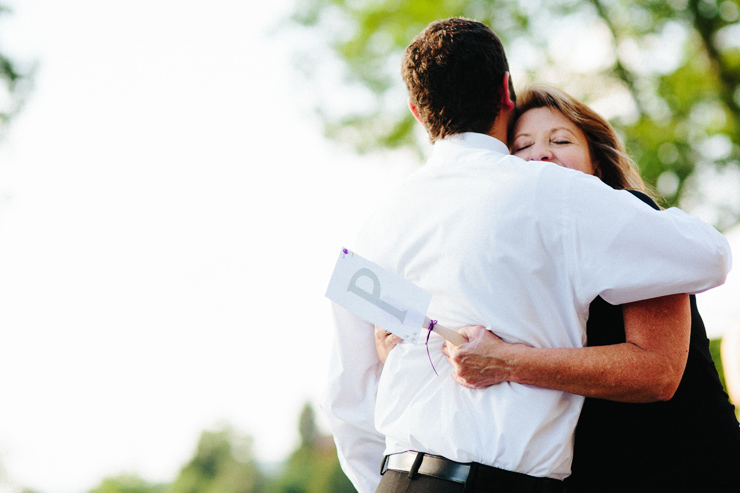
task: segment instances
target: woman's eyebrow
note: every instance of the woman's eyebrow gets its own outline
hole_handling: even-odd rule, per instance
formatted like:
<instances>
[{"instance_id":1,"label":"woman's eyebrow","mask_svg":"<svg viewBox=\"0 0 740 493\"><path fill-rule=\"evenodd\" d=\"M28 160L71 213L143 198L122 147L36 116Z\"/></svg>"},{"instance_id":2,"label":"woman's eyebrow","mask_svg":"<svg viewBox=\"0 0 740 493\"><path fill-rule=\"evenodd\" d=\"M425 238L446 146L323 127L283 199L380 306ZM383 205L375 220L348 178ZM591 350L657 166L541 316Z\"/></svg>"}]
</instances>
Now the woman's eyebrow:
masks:
<instances>
[{"instance_id":1,"label":"woman's eyebrow","mask_svg":"<svg viewBox=\"0 0 740 493\"><path fill-rule=\"evenodd\" d=\"M572 130L567 127L556 127L551 130L551 133L554 133L561 130L564 131L565 131L573 135L575 135L576 134Z\"/></svg>"}]
</instances>

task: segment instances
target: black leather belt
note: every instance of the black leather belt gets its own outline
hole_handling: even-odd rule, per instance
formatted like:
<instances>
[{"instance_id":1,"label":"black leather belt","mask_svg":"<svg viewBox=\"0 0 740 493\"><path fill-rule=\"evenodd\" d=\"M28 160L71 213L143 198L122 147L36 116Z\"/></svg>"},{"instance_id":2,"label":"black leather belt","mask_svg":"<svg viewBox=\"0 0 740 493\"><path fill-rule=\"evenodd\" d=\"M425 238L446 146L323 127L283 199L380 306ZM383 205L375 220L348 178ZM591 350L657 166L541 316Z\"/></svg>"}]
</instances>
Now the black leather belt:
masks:
<instances>
[{"instance_id":1,"label":"black leather belt","mask_svg":"<svg viewBox=\"0 0 740 493\"><path fill-rule=\"evenodd\" d=\"M381 469L381 475L389 470L406 473L412 478L417 474L468 485L477 490L494 491L498 488L520 492L543 493L562 493L564 489L563 482L550 478L542 478L505 470L477 463L461 463L452 461L443 457L410 451L385 456Z\"/></svg>"}]
</instances>

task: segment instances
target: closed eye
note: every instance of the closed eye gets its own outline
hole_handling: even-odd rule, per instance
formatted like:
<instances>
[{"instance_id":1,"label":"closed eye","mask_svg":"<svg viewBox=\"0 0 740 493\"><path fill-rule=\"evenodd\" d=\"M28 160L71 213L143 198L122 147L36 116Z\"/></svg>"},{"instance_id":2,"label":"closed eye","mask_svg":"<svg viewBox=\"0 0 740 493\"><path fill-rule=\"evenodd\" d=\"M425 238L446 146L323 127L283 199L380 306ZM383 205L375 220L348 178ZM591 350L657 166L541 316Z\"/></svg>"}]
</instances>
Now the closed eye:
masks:
<instances>
[{"instance_id":1,"label":"closed eye","mask_svg":"<svg viewBox=\"0 0 740 493\"><path fill-rule=\"evenodd\" d=\"M529 147L531 147L531 144L527 144L529 145L524 145L517 147L515 147L514 153L517 153Z\"/></svg>"}]
</instances>

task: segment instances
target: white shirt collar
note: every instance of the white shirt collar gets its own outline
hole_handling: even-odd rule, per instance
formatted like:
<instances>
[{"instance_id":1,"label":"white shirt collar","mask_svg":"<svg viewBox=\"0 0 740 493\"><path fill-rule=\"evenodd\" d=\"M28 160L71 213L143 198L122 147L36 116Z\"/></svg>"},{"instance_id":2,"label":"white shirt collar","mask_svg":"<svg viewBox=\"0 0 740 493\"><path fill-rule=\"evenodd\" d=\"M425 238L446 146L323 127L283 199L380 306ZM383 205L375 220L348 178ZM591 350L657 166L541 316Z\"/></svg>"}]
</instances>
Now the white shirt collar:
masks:
<instances>
[{"instance_id":1,"label":"white shirt collar","mask_svg":"<svg viewBox=\"0 0 740 493\"><path fill-rule=\"evenodd\" d=\"M499 153L506 154L510 153L508 147L498 139L485 134L470 132L464 132L447 137L438 141L434 145L435 149L444 149L450 147L482 148L494 151Z\"/></svg>"}]
</instances>

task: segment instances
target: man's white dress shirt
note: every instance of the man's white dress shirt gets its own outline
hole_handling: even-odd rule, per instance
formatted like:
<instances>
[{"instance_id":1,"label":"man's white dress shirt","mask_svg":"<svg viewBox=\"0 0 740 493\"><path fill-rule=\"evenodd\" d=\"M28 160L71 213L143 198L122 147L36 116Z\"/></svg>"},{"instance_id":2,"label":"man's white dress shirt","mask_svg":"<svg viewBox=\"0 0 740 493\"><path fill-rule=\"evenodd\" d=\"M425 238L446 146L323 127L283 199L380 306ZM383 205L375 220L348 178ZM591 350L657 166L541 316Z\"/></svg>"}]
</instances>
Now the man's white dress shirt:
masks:
<instances>
[{"instance_id":1,"label":"man's white dress shirt","mask_svg":"<svg viewBox=\"0 0 740 493\"><path fill-rule=\"evenodd\" d=\"M613 305L671 294L702 291L723 283L730 266L729 244L714 228L676 209L657 212L625 191L615 191L594 177L549 163L527 162L510 155L502 142L483 134L465 133L435 143L430 161L396 190L369 221L352 250L434 294L427 316L450 328L474 324L485 326L508 342L522 342L535 347L582 347L585 342L585 328L590 302L599 295ZM412 450L436 454L461 463L473 461L535 476L562 479L570 474L574 430L583 401L582 396L514 383L503 383L480 390L465 389L453 380L451 367L440 350L445 340L433 333L428 346L438 377L434 373L424 345L401 344L392 350L384 367L378 362L372 325L335 306L336 327L329 388L325 405L343 469L360 493L376 490L382 455Z\"/></svg>"}]
</instances>

